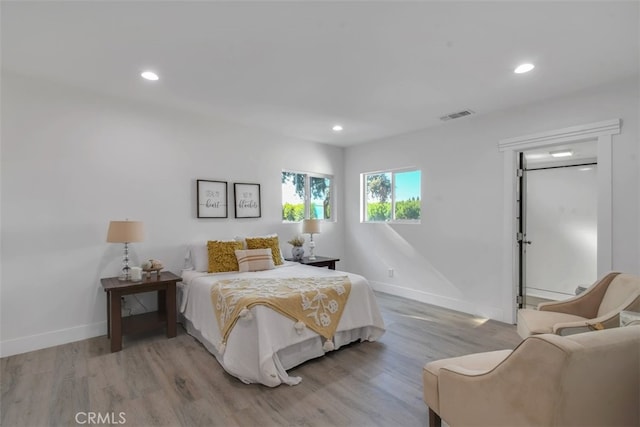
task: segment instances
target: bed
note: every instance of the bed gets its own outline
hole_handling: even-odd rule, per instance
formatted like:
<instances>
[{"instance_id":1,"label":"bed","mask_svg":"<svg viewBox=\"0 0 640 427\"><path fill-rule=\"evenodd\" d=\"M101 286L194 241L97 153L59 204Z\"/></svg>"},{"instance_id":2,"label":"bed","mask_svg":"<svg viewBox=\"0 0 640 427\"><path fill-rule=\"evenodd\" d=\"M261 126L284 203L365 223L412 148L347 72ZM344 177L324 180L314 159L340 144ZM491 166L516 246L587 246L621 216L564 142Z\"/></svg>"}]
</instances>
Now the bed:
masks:
<instances>
[{"instance_id":1,"label":"bed","mask_svg":"<svg viewBox=\"0 0 640 427\"><path fill-rule=\"evenodd\" d=\"M272 387L282 384L296 385L303 379L288 375L288 370L308 360L322 356L327 352L356 341L376 341L385 332L384 323L376 302L375 296L366 279L359 275L299 264L294 262L285 261L280 265L267 271L210 273L186 270L182 274L183 282L179 285L180 301L180 317L188 333L201 342L215 357L225 370L245 383L258 383ZM258 304L244 310L243 316L233 326L225 337L221 332L212 302L212 291L226 283L248 279L248 281L283 280L292 280L308 278L347 280L351 285L350 292L331 342L308 327L300 327L300 323L267 306Z\"/></svg>"}]
</instances>

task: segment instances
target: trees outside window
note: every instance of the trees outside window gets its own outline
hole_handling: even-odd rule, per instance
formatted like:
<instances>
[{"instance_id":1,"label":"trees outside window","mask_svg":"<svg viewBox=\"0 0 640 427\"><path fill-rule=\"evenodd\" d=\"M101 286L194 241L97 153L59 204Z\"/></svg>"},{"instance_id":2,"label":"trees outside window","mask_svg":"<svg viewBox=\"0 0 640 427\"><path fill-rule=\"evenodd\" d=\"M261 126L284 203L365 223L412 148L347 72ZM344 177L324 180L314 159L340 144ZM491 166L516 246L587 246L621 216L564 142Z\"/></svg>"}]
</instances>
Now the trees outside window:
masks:
<instances>
[{"instance_id":1,"label":"trees outside window","mask_svg":"<svg viewBox=\"0 0 640 427\"><path fill-rule=\"evenodd\" d=\"M363 196L362 221L367 222L410 222L419 223L421 218L421 170L404 170L402 171L388 171L362 174Z\"/></svg>"},{"instance_id":2,"label":"trees outside window","mask_svg":"<svg viewBox=\"0 0 640 427\"><path fill-rule=\"evenodd\" d=\"M281 180L282 184L282 220L286 222L299 222L306 218L330 220L334 220L332 213L333 209L332 193L333 177L328 175L287 171L283 171Z\"/></svg>"}]
</instances>

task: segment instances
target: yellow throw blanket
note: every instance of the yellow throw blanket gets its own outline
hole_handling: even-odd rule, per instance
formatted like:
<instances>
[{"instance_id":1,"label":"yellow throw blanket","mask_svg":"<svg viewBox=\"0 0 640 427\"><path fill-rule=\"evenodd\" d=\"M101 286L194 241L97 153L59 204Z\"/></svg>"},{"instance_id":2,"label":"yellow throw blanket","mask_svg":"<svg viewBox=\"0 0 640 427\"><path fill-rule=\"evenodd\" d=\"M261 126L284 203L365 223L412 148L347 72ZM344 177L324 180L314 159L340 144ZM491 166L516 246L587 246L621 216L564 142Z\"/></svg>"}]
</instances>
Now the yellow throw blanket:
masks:
<instances>
[{"instance_id":1,"label":"yellow throw blanket","mask_svg":"<svg viewBox=\"0 0 640 427\"><path fill-rule=\"evenodd\" d=\"M294 320L302 323L328 340L334 335L351 289L351 283L347 276L307 278L244 278L221 280L214 285L211 292L211 298L224 344L239 317L248 316L250 308L258 304L265 305Z\"/></svg>"}]
</instances>

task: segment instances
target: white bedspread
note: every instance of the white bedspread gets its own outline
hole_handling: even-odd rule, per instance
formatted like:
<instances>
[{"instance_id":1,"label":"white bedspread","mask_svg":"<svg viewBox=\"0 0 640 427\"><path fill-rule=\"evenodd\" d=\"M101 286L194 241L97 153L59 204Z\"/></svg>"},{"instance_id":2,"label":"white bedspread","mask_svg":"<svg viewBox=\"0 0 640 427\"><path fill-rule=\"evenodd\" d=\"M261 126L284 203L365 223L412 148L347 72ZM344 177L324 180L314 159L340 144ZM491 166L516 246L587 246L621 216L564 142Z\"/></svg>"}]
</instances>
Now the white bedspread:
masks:
<instances>
[{"instance_id":1,"label":"white bedspread","mask_svg":"<svg viewBox=\"0 0 640 427\"><path fill-rule=\"evenodd\" d=\"M272 387L283 383L294 385L301 381L301 377L290 377L285 371L309 359L321 356L325 353L321 337L307 328L296 330L294 321L265 306L259 305L251 308L251 315L239 320L230 334L225 347L221 347L221 336L211 301L211 289L217 280L241 277L269 278L338 276L348 275L352 284L351 292L334 337L335 348L357 340L376 341L384 332L384 324L374 295L367 281L362 276L289 262L273 270L245 273L234 272L210 274L191 271L182 271L183 282L179 287L181 294L181 312L188 332L202 342L208 350L212 352L226 371L246 383L260 383Z\"/></svg>"}]
</instances>

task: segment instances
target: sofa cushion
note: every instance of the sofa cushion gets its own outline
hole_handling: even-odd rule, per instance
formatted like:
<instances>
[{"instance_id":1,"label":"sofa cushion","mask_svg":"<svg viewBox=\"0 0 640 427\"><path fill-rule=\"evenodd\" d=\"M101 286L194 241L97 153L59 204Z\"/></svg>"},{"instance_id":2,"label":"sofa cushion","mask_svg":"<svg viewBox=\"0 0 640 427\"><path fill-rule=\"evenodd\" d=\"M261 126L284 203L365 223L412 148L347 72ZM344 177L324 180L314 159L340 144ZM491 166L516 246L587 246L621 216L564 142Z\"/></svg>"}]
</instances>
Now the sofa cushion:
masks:
<instances>
[{"instance_id":1,"label":"sofa cushion","mask_svg":"<svg viewBox=\"0 0 640 427\"><path fill-rule=\"evenodd\" d=\"M640 293L640 278L637 276L626 274L618 274L609 285L598 309L598 317L602 316L616 309L628 299L632 294L639 295Z\"/></svg>"},{"instance_id":2,"label":"sofa cushion","mask_svg":"<svg viewBox=\"0 0 640 427\"><path fill-rule=\"evenodd\" d=\"M518 316L517 327L518 333L522 338L535 334L554 333L553 328L555 324L580 321L588 321L584 317L563 313L548 311L541 311L529 309L522 309L518 311Z\"/></svg>"},{"instance_id":3,"label":"sofa cushion","mask_svg":"<svg viewBox=\"0 0 640 427\"><path fill-rule=\"evenodd\" d=\"M479 353L457 357L443 359L427 363L423 369L423 383L424 387L423 392L425 401L432 410L439 413L439 402L438 377L440 369L449 367L454 368L462 368L467 373L483 374L491 370L506 358L512 351L510 350L501 350L489 352Z\"/></svg>"}]
</instances>

